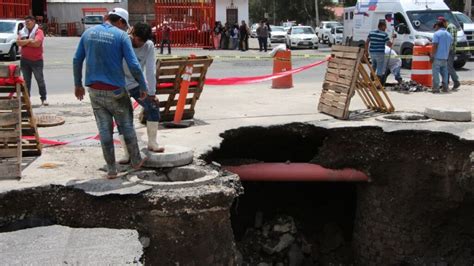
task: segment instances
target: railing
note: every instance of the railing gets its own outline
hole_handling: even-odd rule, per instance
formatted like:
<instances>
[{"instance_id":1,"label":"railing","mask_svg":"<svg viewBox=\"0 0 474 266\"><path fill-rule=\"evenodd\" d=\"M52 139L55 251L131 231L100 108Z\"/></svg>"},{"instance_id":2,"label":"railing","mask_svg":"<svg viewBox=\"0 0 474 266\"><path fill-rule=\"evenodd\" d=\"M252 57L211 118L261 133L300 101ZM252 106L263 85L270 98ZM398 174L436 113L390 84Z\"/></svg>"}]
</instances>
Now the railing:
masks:
<instances>
[{"instance_id":1,"label":"railing","mask_svg":"<svg viewBox=\"0 0 474 266\"><path fill-rule=\"evenodd\" d=\"M155 9L156 20L154 30L157 45L162 41L162 30L163 24L165 20L172 29L170 37L172 47L198 47L207 48L212 47L211 33L215 20L215 0L156 0Z\"/></svg>"},{"instance_id":2,"label":"railing","mask_svg":"<svg viewBox=\"0 0 474 266\"><path fill-rule=\"evenodd\" d=\"M30 14L31 6L31 0L0 0L0 18L23 18L29 15Z\"/></svg>"}]
</instances>

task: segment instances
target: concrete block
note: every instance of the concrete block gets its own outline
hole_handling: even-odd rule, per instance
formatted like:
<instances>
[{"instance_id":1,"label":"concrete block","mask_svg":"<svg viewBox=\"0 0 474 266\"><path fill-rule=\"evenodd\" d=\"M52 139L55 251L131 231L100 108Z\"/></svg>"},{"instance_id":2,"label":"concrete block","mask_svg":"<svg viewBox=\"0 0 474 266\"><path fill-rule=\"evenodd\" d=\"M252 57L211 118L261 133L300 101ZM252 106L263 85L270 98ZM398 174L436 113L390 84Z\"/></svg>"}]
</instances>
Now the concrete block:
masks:
<instances>
[{"instance_id":1,"label":"concrete block","mask_svg":"<svg viewBox=\"0 0 474 266\"><path fill-rule=\"evenodd\" d=\"M457 108L426 108L425 110L425 114L426 116L436 120L446 121L461 122L469 122L472 120L472 116L470 111L465 109Z\"/></svg>"},{"instance_id":2,"label":"concrete block","mask_svg":"<svg viewBox=\"0 0 474 266\"><path fill-rule=\"evenodd\" d=\"M165 153L159 153L151 152L146 148L141 151L148 157L148 159L145 164L146 167L157 168L172 167L183 166L192 163L194 154L193 150L189 148L180 146L170 145L165 145Z\"/></svg>"},{"instance_id":3,"label":"concrete block","mask_svg":"<svg viewBox=\"0 0 474 266\"><path fill-rule=\"evenodd\" d=\"M139 261L143 254L143 249L139 239L138 232L134 230L124 230L100 228L89 229L79 228L73 228L57 225L52 226L40 227L4 233L0 233L0 250L1 264L6 265L142 265Z\"/></svg>"}]
</instances>

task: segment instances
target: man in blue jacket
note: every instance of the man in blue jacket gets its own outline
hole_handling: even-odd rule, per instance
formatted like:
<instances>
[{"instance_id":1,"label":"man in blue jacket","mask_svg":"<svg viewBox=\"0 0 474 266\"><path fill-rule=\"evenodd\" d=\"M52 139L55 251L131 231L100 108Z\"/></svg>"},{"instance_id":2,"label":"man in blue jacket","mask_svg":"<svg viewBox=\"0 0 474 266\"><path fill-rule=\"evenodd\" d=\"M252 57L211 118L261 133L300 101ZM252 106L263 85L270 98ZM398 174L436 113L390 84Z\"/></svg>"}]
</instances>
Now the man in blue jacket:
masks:
<instances>
[{"instance_id":1,"label":"man in blue jacket","mask_svg":"<svg viewBox=\"0 0 474 266\"><path fill-rule=\"evenodd\" d=\"M80 100L84 99L85 91L82 81L82 69L84 60L86 61L85 84L87 86L100 137L104 157L108 168L107 178L112 179L117 177L117 173L113 137L113 119L117 124L120 131L123 135L129 152L132 168L139 169L147 158L142 160L133 123L133 111L130 99L125 88L125 76L123 66L123 58L127 64L133 77L138 81L141 99L147 98L147 88L143 73L134 51L129 37L125 30L129 27L128 20L128 12L121 8L115 8L108 15L107 22L89 29L82 35L73 60L73 64L75 88L75 96Z\"/></svg>"}]
</instances>

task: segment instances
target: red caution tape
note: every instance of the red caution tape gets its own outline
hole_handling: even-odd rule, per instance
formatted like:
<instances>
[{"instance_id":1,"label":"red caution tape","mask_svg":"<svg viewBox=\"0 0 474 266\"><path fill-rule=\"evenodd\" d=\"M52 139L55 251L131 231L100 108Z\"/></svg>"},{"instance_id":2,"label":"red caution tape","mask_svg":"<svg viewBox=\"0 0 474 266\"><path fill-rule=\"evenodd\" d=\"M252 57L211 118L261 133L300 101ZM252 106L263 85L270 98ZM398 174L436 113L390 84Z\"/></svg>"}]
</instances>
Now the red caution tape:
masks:
<instances>
[{"instance_id":1,"label":"red caution tape","mask_svg":"<svg viewBox=\"0 0 474 266\"><path fill-rule=\"evenodd\" d=\"M298 73L305 70L321 65L329 60L325 59L326 60L316 62L306 66L283 72L268 75L249 77L233 77L229 78L215 79L209 78L205 80L205 85L217 85L221 86L226 85L244 85L249 84L258 83L271 80Z\"/></svg>"},{"instance_id":2,"label":"red caution tape","mask_svg":"<svg viewBox=\"0 0 474 266\"><path fill-rule=\"evenodd\" d=\"M205 80L205 85L215 86L236 85L243 85L263 82L279 78L298 73L303 71L323 64L329 60L329 57L327 59L310 64L302 67L287 71L268 75L249 77L234 77L218 79L209 78ZM52 140L48 139L40 138L40 143L53 146L66 145L77 141L65 142ZM157 84L157 89L162 89L169 88L173 87L174 83L163 83L158 85ZM96 140L100 140L100 135L85 138L84 140L91 139ZM138 102L133 102L133 109L135 109L139 106ZM22 138L27 140L34 139L34 137L25 136ZM189 86L194 86L198 84L197 82L191 82ZM116 124L114 120L113 127L115 129ZM114 139L114 143L120 143L120 142Z\"/></svg>"}]
</instances>

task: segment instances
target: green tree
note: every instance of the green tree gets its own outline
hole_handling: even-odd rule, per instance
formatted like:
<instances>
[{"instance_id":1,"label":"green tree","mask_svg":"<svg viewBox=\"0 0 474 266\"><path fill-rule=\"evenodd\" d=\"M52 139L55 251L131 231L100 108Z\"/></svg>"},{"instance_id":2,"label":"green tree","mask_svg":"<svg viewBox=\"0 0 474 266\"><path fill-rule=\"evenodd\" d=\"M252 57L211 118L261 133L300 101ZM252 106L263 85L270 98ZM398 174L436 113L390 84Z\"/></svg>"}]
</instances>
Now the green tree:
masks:
<instances>
[{"instance_id":1,"label":"green tree","mask_svg":"<svg viewBox=\"0 0 474 266\"><path fill-rule=\"evenodd\" d=\"M266 13L268 16L268 20L272 23L280 24L281 22L289 20L308 25L315 25L315 0L249 0L250 19L253 24L264 18ZM332 11L327 8L333 6L332 0L318 0L319 18L321 20L333 19L334 15Z\"/></svg>"},{"instance_id":2,"label":"green tree","mask_svg":"<svg viewBox=\"0 0 474 266\"><path fill-rule=\"evenodd\" d=\"M445 0L445 2L449 7L452 11L458 11L463 12L464 10L464 1L460 0ZM468 1L472 1L470 0L465 0Z\"/></svg>"}]
</instances>

